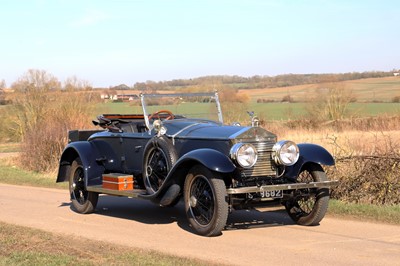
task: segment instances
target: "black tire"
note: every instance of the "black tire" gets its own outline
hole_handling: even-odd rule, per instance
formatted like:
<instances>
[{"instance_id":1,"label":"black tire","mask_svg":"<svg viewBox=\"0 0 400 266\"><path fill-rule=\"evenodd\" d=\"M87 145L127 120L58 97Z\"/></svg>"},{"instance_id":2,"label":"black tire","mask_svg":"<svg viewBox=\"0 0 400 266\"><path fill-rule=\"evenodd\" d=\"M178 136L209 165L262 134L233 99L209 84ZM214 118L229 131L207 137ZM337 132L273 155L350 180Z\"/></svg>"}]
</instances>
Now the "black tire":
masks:
<instances>
[{"instance_id":1,"label":"black tire","mask_svg":"<svg viewBox=\"0 0 400 266\"><path fill-rule=\"evenodd\" d=\"M155 137L151 140L147 144L144 151L143 170L143 180L147 193L151 195L157 192L164 182L169 172L175 163L177 159L177 155L174 147L170 141L166 137L162 136L163 137Z\"/></svg>"},{"instance_id":2,"label":"black tire","mask_svg":"<svg viewBox=\"0 0 400 266\"><path fill-rule=\"evenodd\" d=\"M98 201L98 193L89 192L85 189L84 174L84 169L80 158L76 158L72 163L70 171L69 182L69 190L73 208L79 213L87 214L94 212Z\"/></svg>"},{"instance_id":3,"label":"black tire","mask_svg":"<svg viewBox=\"0 0 400 266\"><path fill-rule=\"evenodd\" d=\"M190 224L195 231L200 235L207 236L213 236L220 235L226 224L228 216L228 208L226 188L224 181L221 178L219 174L213 172L202 166L194 166L189 172L185 181L184 188L184 193L185 211Z\"/></svg>"},{"instance_id":4,"label":"black tire","mask_svg":"<svg viewBox=\"0 0 400 266\"><path fill-rule=\"evenodd\" d=\"M328 207L329 197L329 188L320 188L318 189L302 189L299 194L295 194L294 198L287 201L285 205L286 210L293 221L300 225L313 226L318 225L325 215ZM317 164L307 164L302 170L297 178L298 182L325 181L327 180L327 176L321 166Z\"/></svg>"}]
</instances>

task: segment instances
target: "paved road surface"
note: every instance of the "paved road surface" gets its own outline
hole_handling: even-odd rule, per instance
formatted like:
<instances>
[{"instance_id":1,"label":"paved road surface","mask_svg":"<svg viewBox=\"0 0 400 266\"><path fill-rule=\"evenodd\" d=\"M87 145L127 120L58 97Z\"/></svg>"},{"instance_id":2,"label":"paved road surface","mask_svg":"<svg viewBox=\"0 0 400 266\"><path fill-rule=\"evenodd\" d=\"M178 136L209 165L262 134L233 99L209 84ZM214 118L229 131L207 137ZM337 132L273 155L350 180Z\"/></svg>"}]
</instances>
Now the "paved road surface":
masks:
<instances>
[{"instance_id":1,"label":"paved road surface","mask_svg":"<svg viewBox=\"0 0 400 266\"><path fill-rule=\"evenodd\" d=\"M335 219L327 217L317 227L306 227L294 225L284 212L265 209L246 211L236 211L229 217L230 229L225 230L220 237L208 238L195 235L188 226L181 202L175 208L162 208L143 200L106 196L100 196L96 214L87 215L77 214L71 210L68 192L64 190L5 185L0 183L0 221L26 226L69 235L77 235L96 240L101 240L133 247L156 250L162 252L234 265L268 265L272 264L297 265L400 265L400 226L396 226Z\"/></svg>"}]
</instances>

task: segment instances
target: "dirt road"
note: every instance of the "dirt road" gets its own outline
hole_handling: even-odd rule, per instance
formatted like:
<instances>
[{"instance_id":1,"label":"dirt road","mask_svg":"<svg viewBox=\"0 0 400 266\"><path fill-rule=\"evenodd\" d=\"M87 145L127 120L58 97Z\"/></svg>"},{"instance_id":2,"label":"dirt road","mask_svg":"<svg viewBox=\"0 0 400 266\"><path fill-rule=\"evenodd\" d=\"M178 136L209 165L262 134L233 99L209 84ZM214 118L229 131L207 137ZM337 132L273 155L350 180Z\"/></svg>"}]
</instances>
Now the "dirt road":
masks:
<instances>
[{"instance_id":1,"label":"dirt road","mask_svg":"<svg viewBox=\"0 0 400 266\"><path fill-rule=\"evenodd\" d=\"M324 265L400 265L400 226L395 226L335 219L326 217L318 227L305 227L294 225L283 212L266 210L236 211L229 218L230 228L218 237L208 238L195 235L188 226L182 204L172 208L162 208L143 200L106 196L100 196L96 214L87 215L77 214L71 210L68 192L61 190L16 186L0 184L0 221L42 229L48 231L106 241L132 247L155 250L172 254L234 265L267 265L271 264Z\"/></svg>"}]
</instances>

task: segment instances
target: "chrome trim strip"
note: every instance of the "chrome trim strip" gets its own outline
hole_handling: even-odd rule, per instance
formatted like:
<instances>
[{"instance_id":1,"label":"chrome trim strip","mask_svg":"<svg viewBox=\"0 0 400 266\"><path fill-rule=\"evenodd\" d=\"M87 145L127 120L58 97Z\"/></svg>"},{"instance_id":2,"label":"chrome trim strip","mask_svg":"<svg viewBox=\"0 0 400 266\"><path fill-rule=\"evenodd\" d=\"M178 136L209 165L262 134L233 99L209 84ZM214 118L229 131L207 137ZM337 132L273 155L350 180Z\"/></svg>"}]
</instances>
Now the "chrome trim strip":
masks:
<instances>
[{"instance_id":1,"label":"chrome trim strip","mask_svg":"<svg viewBox=\"0 0 400 266\"><path fill-rule=\"evenodd\" d=\"M247 193L262 192L266 191L285 190L294 190L298 189L315 188L329 188L329 187L338 185L339 181L337 180L333 180L335 181L326 181L316 182L304 183L282 184L274 185L256 186L248 187L232 188L228 188L227 190L227 194L242 194Z\"/></svg>"},{"instance_id":2,"label":"chrome trim strip","mask_svg":"<svg viewBox=\"0 0 400 266\"><path fill-rule=\"evenodd\" d=\"M179 135L181 133L187 129L188 129L194 126L200 125L202 123L193 123L195 124L191 124L183 128L177 132L173 135L168 135L167 133L167 136L172 138L173 145L175 145L175 137Z\"/></svg>"},{"instance_id":3,"label":"chrome trim strip","mask_svg":"<svg viewBox=\"0 0 400 266\"><path fill-rule=\"evenodd\" d=\"M228 137L230 139L235 139L239 136L245 132L252 127L244 127L244 128L235 133Z\"/></svg>"}]
</instances>

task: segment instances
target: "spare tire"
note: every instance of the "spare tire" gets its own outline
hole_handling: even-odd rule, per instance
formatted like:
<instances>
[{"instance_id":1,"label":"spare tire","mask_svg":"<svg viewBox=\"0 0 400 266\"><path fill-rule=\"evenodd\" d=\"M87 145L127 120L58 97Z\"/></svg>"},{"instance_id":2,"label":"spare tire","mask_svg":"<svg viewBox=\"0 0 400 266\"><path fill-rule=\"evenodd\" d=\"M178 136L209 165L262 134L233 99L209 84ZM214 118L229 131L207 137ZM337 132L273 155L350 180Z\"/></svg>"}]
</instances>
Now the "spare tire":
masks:
<instances>
[{"instance_id":1,"label":"spare tire","mask_svg":"<svg viewBox=\"0 0 400 266\"><path fill-rule=\"evenodd\" d=\"M155 136L146 145L144 150L143 171L143 181L148 194L152 195L157 192L164 182L169 172L177 160L177 154L175 148L171 142L168 138L164 136L159 137Z\"/></svg>"}]
</instances>

